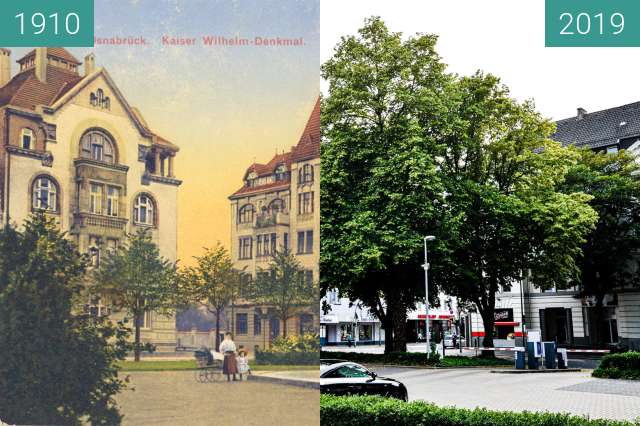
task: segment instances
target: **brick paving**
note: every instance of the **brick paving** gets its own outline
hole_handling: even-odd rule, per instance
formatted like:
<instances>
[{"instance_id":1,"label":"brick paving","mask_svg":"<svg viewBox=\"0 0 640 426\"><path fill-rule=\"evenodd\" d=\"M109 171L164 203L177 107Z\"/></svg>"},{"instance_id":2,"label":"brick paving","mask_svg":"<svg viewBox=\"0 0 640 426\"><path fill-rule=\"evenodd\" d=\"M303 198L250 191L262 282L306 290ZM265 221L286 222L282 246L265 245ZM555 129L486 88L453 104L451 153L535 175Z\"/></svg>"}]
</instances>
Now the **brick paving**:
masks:
<instances>
[{"instance_id":1,"label":"brick paving","mask_svg":"<svg viewBox=\"0 0 640 426\"><path fill-rule=\"evenodd\" d=\"M123 425L225 425L229 424L252 425L284 425L317 426L319 422L319 395L318 390L275 384L246 381L240 382L196 383L193 371L168 371L164 372L130 372L131 384L135 391L127 390L117 396L117 400L125 417Z\"/></svg>"},{"instance_id":2,"label":"brick paving","mask_svg":"<svg viewBox=\"0 0 640 426\"><path fill-rule=\"evenodd\" d=\"M455 406L467 408L483 407L494 410L523 411L540 411L561 412L598 418L633 420L640 417L640 382L590 378L590 372L571 372L559 374L524 374L520 375L500 374L493 374L488 371L476 369L442 370L432 370L401 368L373 368L380 375L401 380L407 387L410 400L425 400L441 406Z\"/></svg>"}]
</instances>

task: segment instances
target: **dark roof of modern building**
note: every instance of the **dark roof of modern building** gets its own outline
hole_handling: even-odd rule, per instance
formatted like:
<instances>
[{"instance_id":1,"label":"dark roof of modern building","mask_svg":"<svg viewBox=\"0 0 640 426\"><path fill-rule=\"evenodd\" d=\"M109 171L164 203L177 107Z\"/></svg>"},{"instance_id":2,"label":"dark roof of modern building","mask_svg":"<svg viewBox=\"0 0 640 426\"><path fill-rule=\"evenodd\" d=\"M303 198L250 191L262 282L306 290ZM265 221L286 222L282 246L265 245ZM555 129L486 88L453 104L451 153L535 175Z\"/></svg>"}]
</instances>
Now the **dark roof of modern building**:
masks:
<instances>
[{"instance_id":1,"label":"dark roof of modern building","mask_svg":"<svg viewBox=\"0 0 640 426\"><path fill-rule=\"evenodd\" d=\"M253 163L245 173L245 178L250 173L255 172L259 177L273 174L279 165L284 164L290 171L292 162L306 161L320 156L320 99L318 98L311 113L300 138L296 146L292 147L290 152L277 154L266 164ZM290 177L280 181L257 186L248 186L246 182L242 187L231 195L232 197L249 193L267 190L272 190L290 185Z\"/></svg>"},{"instance_id":2,"label":"dark roof of modern building","mask_svg":"<svg viewBox=\"0 0 640 426\"><path fill-rule=\"evenodd\" d=\"M594 149L616 144L619 140L640 135L640 101L630 104L590 113L583 111L576 116L557 121L557 130L551 138L565 145L585 146Z\"/></svg>"}]
</instances>

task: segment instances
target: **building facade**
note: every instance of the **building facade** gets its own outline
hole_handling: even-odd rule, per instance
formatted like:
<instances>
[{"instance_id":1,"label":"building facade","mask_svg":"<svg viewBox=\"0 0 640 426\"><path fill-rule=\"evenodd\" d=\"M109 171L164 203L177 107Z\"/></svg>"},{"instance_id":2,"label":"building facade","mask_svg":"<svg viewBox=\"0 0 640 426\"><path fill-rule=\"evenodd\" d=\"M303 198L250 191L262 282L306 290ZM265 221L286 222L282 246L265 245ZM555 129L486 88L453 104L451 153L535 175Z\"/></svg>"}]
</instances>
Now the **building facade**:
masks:
<instances>
[{"instance_id":1,"label":"building facade","mask_svg":"<svg viewBox=\"0 0 640 426\"><path fill-rule=\"evenodd\" d=\"M179 148L152 131L138 110L130 105L105 68L96 67L95 56L90 53L82 63L63 48L37 48L18 60L19 70L15 76L11 72L11 50L0 48L0 209L2 223L20 225L33 212L43 212L56 220L62 230L72 238L81 252L90 253L95 265L99 264L101 254L118 246L128 233L133 233L142 228L149 230L163 257L175 262L177 253L177 192L181 181L174 176L174 159ZM142 341L154 343L159 350L175 348L175 318L148 312L142 328ZM107 300L94 305L88 302L85 308L99 314L109 313ZM113 313L115 319L122 313Z\"/></svg>"},{"instance_id":2,"label":"building facade","mask_svg":"<svg viewBox=\"0 0 640 426\"><path fill-rule=\"evenodd\" d=\"M237 268L254 277L262 269L267 269L271 259L271 254L278 250L286 249L295 255L305 270L305 279L317 282L319 277L320 222L320 103L318 99L298 143L288 152L276 155L266 164L253 163L245 173L242 187L229 197L231 204L231 254ZM268 348L273 339L284 334L284 324L274 316L269 307L257 306L250 301L242 300L227 310L231 318L229 326L237 343L248 348ZM318 316L317 309L308 308L287 321L287 335L299 334L305 331L317 331Z\"/></svg>"}]
</instances>

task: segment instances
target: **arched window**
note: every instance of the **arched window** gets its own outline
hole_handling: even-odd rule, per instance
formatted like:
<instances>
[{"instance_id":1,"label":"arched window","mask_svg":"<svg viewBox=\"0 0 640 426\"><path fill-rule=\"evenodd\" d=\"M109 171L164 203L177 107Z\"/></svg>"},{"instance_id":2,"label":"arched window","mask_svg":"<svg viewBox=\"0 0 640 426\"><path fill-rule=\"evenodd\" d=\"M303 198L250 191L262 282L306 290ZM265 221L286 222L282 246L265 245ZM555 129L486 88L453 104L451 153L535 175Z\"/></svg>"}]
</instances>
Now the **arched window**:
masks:
<instances>
[{"instance_id":1,"label":"arched window","mask_svg":"<svg viewBox=\"0 0 640 426\"><path fill-rule=\"evenodd\" d=\"M41 211L54 212L58 211L59 202L58 198L59 196L58 185L50 176L39 176L33 181L32 192L32 209Z\"/></svg>"},{"instance_id":2,"label":"arched window","mask_svg":"<svg viewBox=\"0 0 640 426\"><path fill-rule=\"evenodd\" d=\"M115 147L113 141L105 132L98 130L93 130L86 133L81 140L81 154L82 158L85 158L108 163L113 165L116 161L115 154Z\"/></svg>"},{"instance_id":3,"label":"arched window","mask_svg":"<svg viewBox=\"0 0 640 426\"><path fill-rule=\"evenodd\" d=\"M305 164L299 171L299 183L310 183L314 181L314 169L312 165L310 164Z\"/></svg>"},{"instance_id":4,"label":"arched window","mask_svg":"<svg viewBox=\"0 0 640 426\"><path fill-rule=\"evenodd\" d=\"M254 218L255 210L254 206L251 204L247 204L240 208L238 215L238 223L249 223L253 222Z\"/></svg>"},{"instance_id":5,"label":"arched window","mask_svg":"<svg viewBox=\"0 0 640 426\"><path fill-rule=\"evenodd\" d=\"M35 141L34 134L32 130L28 128L23 128L21 134L21 148L29 150L35 149Z\"/></svg>"},{"instance_id":6,"label":"arched window","mask_svg":"<svg viewBox=\"0 0 640 426\"><path fill-rule=\"evenodd\" d=\"M269 205L268 209L270 213L276 213L283 212L285 209L285 203L283 199L277 198L272 201Z\"/></svg>"},{"instance_id":7,"label":"arched window","mask_svg":"<svg viewBox=\"0 0 640 426\"><path fill-rule=\"evenodd\" d=\"M152 226L156 224L156 207L155 202L151 196L143 193L137 196L134 203L133 216L133 220L134 224L139 225L145 225Z\"/></svg>"}]
</instances>

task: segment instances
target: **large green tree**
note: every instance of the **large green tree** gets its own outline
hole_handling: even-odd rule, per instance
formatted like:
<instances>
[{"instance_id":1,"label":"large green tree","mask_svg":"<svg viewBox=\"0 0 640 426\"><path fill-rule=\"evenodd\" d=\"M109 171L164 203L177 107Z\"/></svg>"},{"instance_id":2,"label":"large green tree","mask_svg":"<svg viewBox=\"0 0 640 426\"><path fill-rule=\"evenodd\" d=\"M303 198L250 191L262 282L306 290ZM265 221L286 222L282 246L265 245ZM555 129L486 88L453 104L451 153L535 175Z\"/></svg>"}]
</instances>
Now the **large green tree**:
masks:
<instances>
[{"instance_id":1,"label":"large green tree","mask_svg":"<svg viewBox=\"0 0 640 426\"><path fill-rule=\"evenodd\" d=\"M120 423L121 417L113 397L124 387L124 382L117 377L117 362L126 356L128 330L121 324L113 324L105 318L95 318L82 313L80 308L86 265L86 260L59 229L55 222L41 215L29 219L19 231L7 225L0 233L0 419L11 424L96 424L114 425Z\"/></svg>"},{"instance_id":2,"label":"large green tree","mask_svg":"<svg viewBox=\"0 0 640 426\"><path fill-rule=\"evenodd\" d=\"M598 219L594 231L590 233L582 247L584 255L578 261L581 272L580 280L570 282L579 285L581 296L592 297L595 301L594 315L591 319L594 343L602 343L604 335L604 321L603 312L605 295L610 294L615 290L627 287L637 287L640 283L640 267L637 254L640 249L640 167L633 156L624 151L614 154L601 152L595 153L588 149L580 149L580 162L571 168L561 189L567 192L583 191L593 197L589 203L598 212Z\"/></svg>"},{"instance_id":3,"label":"large green tree","mask_svg":"<svg viewBox=\"0 0 640 426\"><path fill-rule=\"evenodd\" d=\"M204 255L195 257L196 264L183 269L180 274L182 291L185 296L184 300L203 307L209 312L215 316L215 323L216 335L215 348L218 349L220 342L221 319L225 309L234 302L238 296L240 287L242 283L242 272L234 268L233 262L228 252L222 245L218 244L212 249L205 249Z\"/></svg>"},{"instance_id":4,"label":"large green tree","mask_svg":"<svg viewBox=\"0 0 640 426\"><path fill-rule=\"evenodd\" d=\"M276 318L283 322L283 337L287 336L287 321L300 312L309 309L313 310L312 304L318 303L319 295L316 284L312 277L308 276L300 261L287 250L280 250L272 253L272 259L267 268L258 268L255 278L251 286L251 297L257 304L266 306L272 309Z\"/></svg>"},{"instance_id":5,"label":"large green tree","mask_svg":"<svg viewBox=\"0 0 640 426\"><path fill-rule=\"evenodd\" d=\"M152 240L150 233L144 229L140 229L134 234L128 235L126 242L113 251L105 253L94 273L94 283L90 291L97 297L106 297L114 311L124 311L128 318L132 319L135 331L134 346L135 361L139 361L142 348L141 341L141 328L145 313L154 312L161 314L169 314L174 312L177 304L178 286L178 281L176 273L176 265L161 257L157 246Z\"/></svg>"},{"instance_id":6,"label":"large green tree","mask_svg":"<svg viewBox=\"0 0 640 426\"><path fill-rule=\"evenodd\" d=\"M419 34L404 39L400 33L390 32L379 17L367 20L356 36L343 37L335 49L333 57L322 66L322 75L328 84L328 92L322 103L323 142L322 146L321 207L321 284L323 291L336 287L346 296L363 302L381 321L386 332L386 351L406 351L406 326L407 310L414 307L417 300L425 297L422 267L422 237L442 227L439 206L445 189L438 174L435 159L442 149L434 135L439 133L435 129L448 127L448 98L441 95L454 80L443 72L445 68L435 50L436 36Z\"/></svg>"},{"instance_id":7,"label":"large green tree","mask_svg":"<svg viewBox=\"0 0 640 426\"><path fill-rule=\"evenodd\" d=\"M539 288L562 287L580 275L576 261L581 257L581 247L597 218L595 211L588 205L590 197L579 191L559 192L556 187L564 181L567 171L577 162L577 155L549 139L554 126L538 114L531 102L519 103L510 97L508 91L494 76L479 73L471 77L461 78L450 95L454 107L451 111L456 117L448 131L440 134L446 148L439 162L442 178L445 182L447 194L445 206L447 222L441 234L447 249L435 253L432 264L434 280L448 293L473 303L482 318L485 331L484 347L493 347L494 311L497 291L509 291L514 282L519 281L530 271L530 280Z\"/></svg>"}]
</instances>

